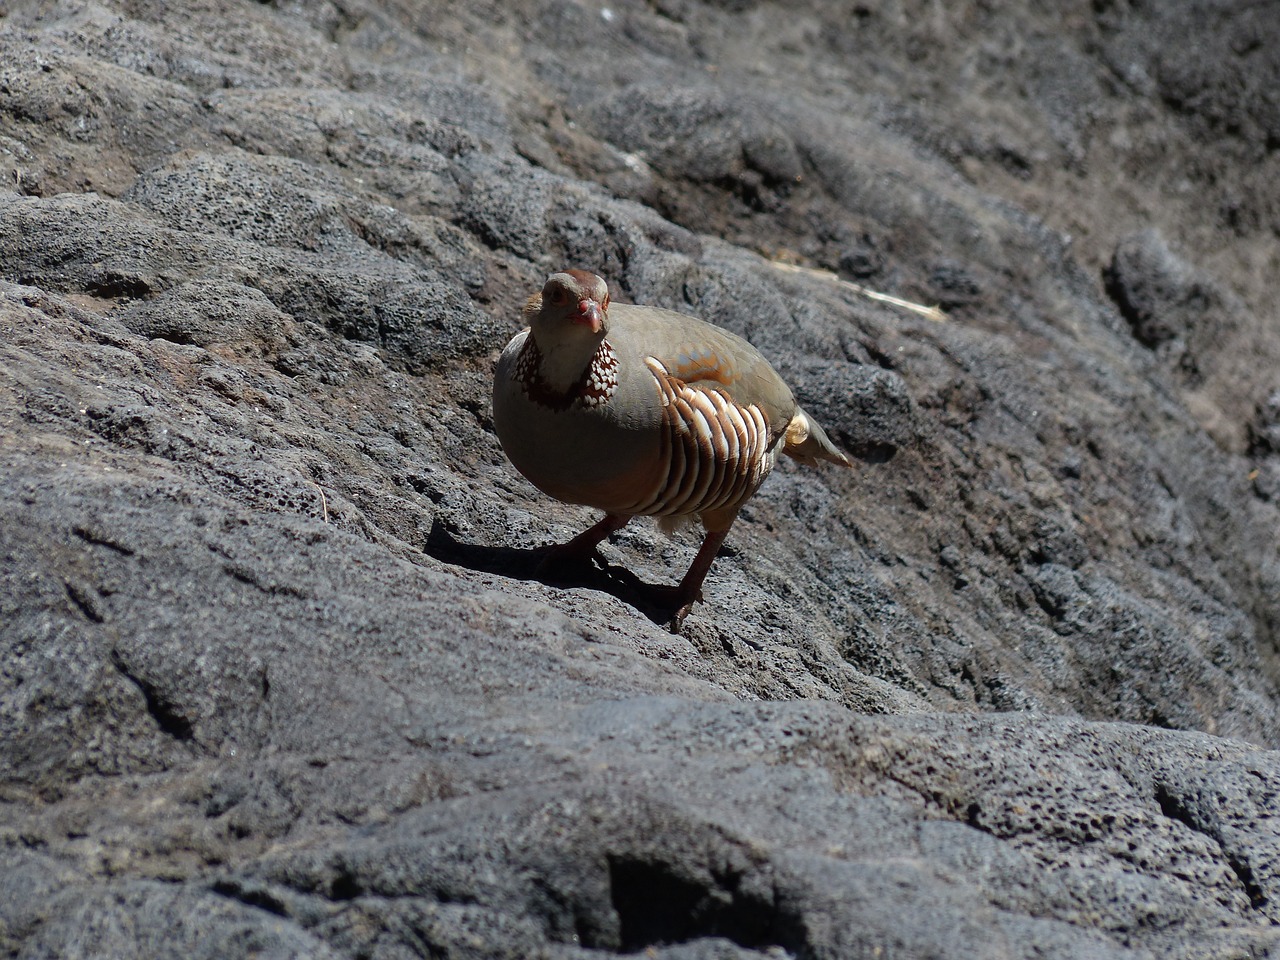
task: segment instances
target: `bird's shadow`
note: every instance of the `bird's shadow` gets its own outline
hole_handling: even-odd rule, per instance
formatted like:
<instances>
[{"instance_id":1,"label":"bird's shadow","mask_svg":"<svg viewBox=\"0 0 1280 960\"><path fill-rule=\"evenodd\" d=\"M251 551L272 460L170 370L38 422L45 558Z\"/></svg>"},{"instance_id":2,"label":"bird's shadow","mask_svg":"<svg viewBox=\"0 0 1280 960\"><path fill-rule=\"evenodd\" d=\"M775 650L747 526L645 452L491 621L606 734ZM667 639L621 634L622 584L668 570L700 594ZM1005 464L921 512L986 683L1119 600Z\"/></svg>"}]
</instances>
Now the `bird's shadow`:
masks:
<instances>
[{"instance_id":1,"label":"bird's shadow","mask_svg":"<svg viewBox=\"0 0 1280 960\"><path fill-rule=\"evenodd\" d=\"M653 622L676 632L678 627L674 619L677 608L666 596L670 588L644 582L627 569L609 563L597 552L593 559L576 561L556 559L553 546L534 548L495 547L461 542L438 518L434 518L424 552L443 563L518 580L535 581L558 588L586 588L604 592L633 607Z\"/></svg>"}]
</instances>

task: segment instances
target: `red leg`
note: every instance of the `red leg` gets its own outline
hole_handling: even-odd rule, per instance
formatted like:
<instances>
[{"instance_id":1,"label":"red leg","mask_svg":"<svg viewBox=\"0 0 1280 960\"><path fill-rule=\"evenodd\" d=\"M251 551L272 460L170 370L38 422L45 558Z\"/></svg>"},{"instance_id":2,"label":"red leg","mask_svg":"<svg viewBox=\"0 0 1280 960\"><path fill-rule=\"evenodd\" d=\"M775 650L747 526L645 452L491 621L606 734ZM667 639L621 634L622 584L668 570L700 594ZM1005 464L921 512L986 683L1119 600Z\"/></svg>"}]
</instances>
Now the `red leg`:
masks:
<instances>
[{"instance_id":1,"label":"red leg","mask_svg":"<svg viewBox=\"0 0 1280 960\"><path fill-rule=\"evenodd\" d=\"M655 597L663 604L677 607L669 625L673 632L678 632L694 603L701 599L701 587L727 536L732 515L723 530L708 530L692 563L678 586L654 588ZM566 543L552 547L542 565L589 560L596 556L597 547L610 535L623 527L631 520L632 516L607 513L601 520Z\"/></svg>"},{"instance_id":2,"label":"red leg","mask_svg":"<svg viewBox=\"0 0 1280 960\"><path fill-rule=\"evenodd\" d=\"M604 517L594 525L567 542L553 547L547 559L556 562L580 560L589 560L595 556L597 547L610 535L625 526L630 520L632 516L606 513Z\"/></svg>"},{"instance_id":3,"label":"red leg","mask_svg":"<svg viewBox=\"0 0 1280 960\"><path fill-rule=\"evenodd\" d=\"M670 623L672 632L679 632L685 619L695 602L702 599L701 587L727 536L728 529L718 531L708 531L690 567L678 586L674 588L674 602L679 605Z\"/></svg>"}]
</instances>

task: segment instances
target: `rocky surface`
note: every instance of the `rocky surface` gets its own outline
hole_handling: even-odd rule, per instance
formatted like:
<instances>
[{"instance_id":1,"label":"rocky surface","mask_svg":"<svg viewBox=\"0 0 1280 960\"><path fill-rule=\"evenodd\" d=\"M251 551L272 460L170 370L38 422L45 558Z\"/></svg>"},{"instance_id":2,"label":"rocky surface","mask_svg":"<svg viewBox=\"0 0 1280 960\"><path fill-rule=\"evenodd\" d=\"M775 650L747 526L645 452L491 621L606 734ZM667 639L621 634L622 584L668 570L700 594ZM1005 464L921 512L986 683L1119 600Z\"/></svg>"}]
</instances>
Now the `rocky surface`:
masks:
<instances>
[{"instance_id":1,"label":"rocky surface","mask_svg":"<svg viewBox=\"0 0 1280 960\"><path fill-rule=\"evenodd\" d=\"M1280 26L1264 5L1098 3L1064 16L1027 4L657 2L100 4L65 1L5 7L0 23L0 954L16 957L665 957L1259 957L1280 950L1280 555L1280 338L1272 292L1280 261ZM802 401L863 464L852 473L782 464L741 518L681 636L650 620L641 585L678 578L696 546L634 523L605 548L610 566L569 585L538 580L541 547L581 530L592 513L547 501L511 470L491 432L490 367L546 273L571 264L598 270L624 299L698 313L749 337L787 374ZM864 297L850 283L943 307L943 324Z\"/></svg>"}]
</instances>

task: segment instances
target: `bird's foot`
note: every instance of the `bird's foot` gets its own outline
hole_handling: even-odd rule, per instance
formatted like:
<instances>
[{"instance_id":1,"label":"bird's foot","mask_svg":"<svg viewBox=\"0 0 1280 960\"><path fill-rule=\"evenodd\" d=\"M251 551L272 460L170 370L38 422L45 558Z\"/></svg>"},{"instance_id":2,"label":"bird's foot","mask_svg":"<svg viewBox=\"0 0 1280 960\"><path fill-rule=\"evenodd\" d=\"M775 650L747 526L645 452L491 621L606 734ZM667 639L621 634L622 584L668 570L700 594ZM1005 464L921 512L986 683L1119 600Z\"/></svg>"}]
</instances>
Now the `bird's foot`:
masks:
<instances>
[{"instance_id":1,"label":"bird's foot","mask_svg":"<svg viewBox=\"0 0 1280 960\"><path fill-rule=\"evenodd\" d=\"M692 609L695 603L702 600L701 589L691 592L680 586L656 586L650 588L649 599L654 607L663 611L669 610L673 611L666 625L671 633L677 634L681 632L685 619Z\"/></svg>"},{"instance_id":2,"label":"bird's foot","mask_svg":"<svg viewBox=\"0 0 1280 960\"><path fill-rule=\"evenodd\" d=\"M673 615L671 619L668 623L668 630L673 634L681 634L685 619L694 606L692 601L680 607Z\"/></svg>"},{"instance_id":3,"label":"bird's foot","mask_svg":"<svg viewBox=\"0 0 1280 960\"><path fill-rule=\"evenodd\" d=\"M607 563L597 547L611 534L622 528L631 518L625 515L606 513L601 520L569 541L550 548L538 567L538 574L555 576L559 573L582 569L594 563L601 569L607 568Z\"/></svg>"}]
</instances>

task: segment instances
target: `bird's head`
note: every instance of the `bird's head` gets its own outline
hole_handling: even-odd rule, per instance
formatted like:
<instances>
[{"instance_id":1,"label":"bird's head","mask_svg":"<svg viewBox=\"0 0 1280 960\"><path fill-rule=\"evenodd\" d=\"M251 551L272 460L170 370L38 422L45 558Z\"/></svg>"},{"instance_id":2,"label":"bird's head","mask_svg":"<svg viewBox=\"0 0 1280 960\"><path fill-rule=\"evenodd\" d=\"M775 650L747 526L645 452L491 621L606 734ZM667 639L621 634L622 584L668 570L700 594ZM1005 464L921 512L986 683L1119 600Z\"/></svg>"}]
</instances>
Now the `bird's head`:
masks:
<instances>
[{"instance_id":1,"label":"bird's head","mask_svg":"<svg viewBox=\"0 0 1280 960\"><path fill-rule=\"evenodd\" d=\"M608 320L609 294L607 285L603 279L587 271L573 269L551 275L540 293L531 297L525 308L526 320L533 329L534 337L540 342L582 338L598 342L607 331Z\"/></svg>"}]
</instances>

